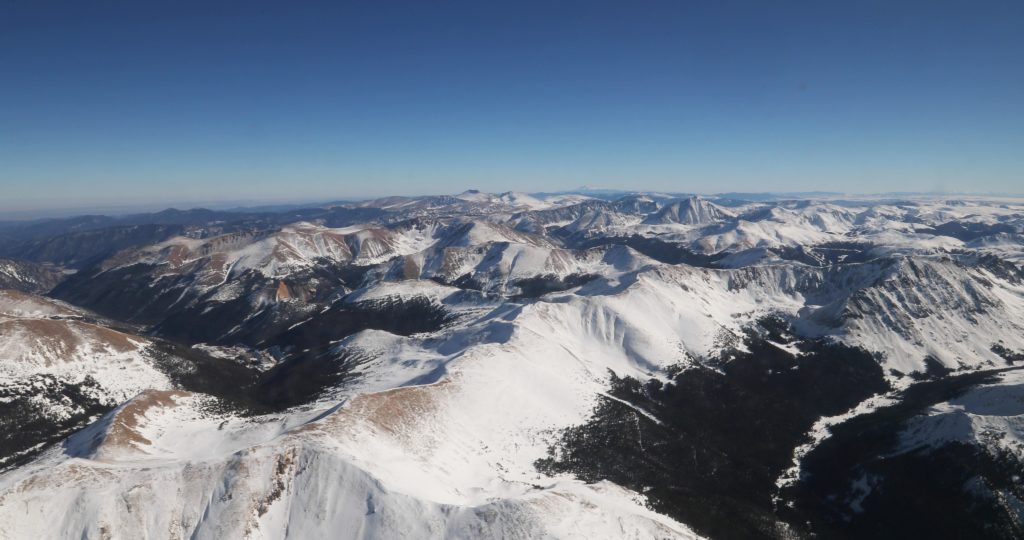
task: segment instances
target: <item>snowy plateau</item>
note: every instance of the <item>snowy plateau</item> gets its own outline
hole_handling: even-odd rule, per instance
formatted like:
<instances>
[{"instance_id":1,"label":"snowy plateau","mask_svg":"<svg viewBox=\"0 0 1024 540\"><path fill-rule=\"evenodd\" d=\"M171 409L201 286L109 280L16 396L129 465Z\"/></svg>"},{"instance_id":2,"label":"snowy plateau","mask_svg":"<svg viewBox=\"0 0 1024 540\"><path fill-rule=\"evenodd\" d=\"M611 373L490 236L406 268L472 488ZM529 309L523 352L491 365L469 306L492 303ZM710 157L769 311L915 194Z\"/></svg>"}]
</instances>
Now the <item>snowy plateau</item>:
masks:
<instances>
[{"instance_id":1,"label":"snowy plateau","mask_svg":"<svg viewBox=\"0 0 1024 540\"><path fill-rule=\"evenodd\" d=\"M1024 537L1024 256L1024 199L914 196L809 197L627 193L494 194L471 191L451 196L397 197L275 210L189 211L0 223L0 539L360 539L1017 538Z\"/></svg>"}]
</instances>

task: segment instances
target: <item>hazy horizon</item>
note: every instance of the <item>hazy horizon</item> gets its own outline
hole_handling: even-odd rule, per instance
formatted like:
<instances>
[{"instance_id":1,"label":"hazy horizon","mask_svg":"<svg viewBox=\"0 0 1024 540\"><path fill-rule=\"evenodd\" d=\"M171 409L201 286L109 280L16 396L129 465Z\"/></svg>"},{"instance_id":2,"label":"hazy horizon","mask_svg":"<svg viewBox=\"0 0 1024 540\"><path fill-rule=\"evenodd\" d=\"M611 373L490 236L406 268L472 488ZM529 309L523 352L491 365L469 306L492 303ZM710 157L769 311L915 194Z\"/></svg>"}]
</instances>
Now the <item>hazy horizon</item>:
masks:
<instances>
[{"instance_id":1,"label":"hazy horizon","mask_svg":"<svg viewBox=\"0 0 1024 540\"><path fill-rule=\"evenodd\" d=\"M150 213L173 209L185 211L199 209L230 211L234 210L314 207L329 203L366 201L388 196L419 197L457 195L476 188L467 188L459 192L443 193L412 193L365 196L327 196L316 198L289 199L189 200L148 201L135 203L70 206L47 206L23 209L11 209L0 207L0 222L27 221L39 219L57 219L89 215L117 216ZM988 193L948 192L911 192L901 191L879 192L850 192L817 190L793 192L773 191L720 191L675 191L640 189L624 189L601 186L579 186L575 189L525 192L516 190L477 190L495 194L514 192L536 195L545 194L585 194L589 192L597 194L659 193L669 195L694 195L712 197L735 195L761 195L781 197L792 196L796 198L822 196L853 199L866 198L898 198L902 197L927 199L937 197L1003 198L1012 199L1024 198L1024 192Z\"/></svg>"}]
</instances>

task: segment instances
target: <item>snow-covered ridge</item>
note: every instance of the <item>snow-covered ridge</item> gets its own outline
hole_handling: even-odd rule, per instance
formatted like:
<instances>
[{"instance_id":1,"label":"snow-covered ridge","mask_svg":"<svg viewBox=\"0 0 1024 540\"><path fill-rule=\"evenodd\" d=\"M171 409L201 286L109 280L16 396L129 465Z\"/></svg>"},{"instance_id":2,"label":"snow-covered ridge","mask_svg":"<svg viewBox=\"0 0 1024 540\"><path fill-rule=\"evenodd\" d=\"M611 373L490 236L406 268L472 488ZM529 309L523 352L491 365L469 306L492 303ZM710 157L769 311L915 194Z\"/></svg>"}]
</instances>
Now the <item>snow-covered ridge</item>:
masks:
<instances>
[{"instance_id":1,"label":"snow-covered ridge","mask_svg":"<svg viewBox=\"0 0 1024 540\"><path fill-rule=\"evenodd\" d=\"M390 368L389 379L368 376L359 384L313 410L255 419L209 416L201 411L201 396L146 392L37 462L0 479L0 515L26 503L40 510L28 518L2 520L7 534L36 534L48 524L61 523L61 529L89 535L94 528L112 531L171 530L197 537L261 535L273 537L303 533L304 537L334 537L354 524L385 534L414 529L428 538L477 533L529 537L537 535L607 537L692 537L686 527L642 507L636 495L608 484L586 486L570 479L549 479L533 470L533 461L545 453L547 432L585 419L608 366L626 362L615 369L631 369L629 358L595 358L591 364L580 363L578 345L569 343L562 359L541 356L548 340L536 338L529 326L517 331L511 322L534 311L502 314L500 309L467 326L454 329L414 347L386 339L380 343L376 369ZM170 511L155 521L138 522L122 509L121 497L102 496L127 490L129 485L152 486L133 495L135 503L151 507L171 492ZM415 366L425 354L444 365L445 377L433 383L407 386L422 373ZM65 517L50 513L81 490L91 493L78 514ZM366 348L383 337L363 332L351 345ZM390 362L399 362L410 378L403 382ZM36 506L32 501L45 496L60 503ZM490 524L486 516L495 511L504 517ZM100 518L80 522L75 515Z\"/></svg>"}]
</instances>

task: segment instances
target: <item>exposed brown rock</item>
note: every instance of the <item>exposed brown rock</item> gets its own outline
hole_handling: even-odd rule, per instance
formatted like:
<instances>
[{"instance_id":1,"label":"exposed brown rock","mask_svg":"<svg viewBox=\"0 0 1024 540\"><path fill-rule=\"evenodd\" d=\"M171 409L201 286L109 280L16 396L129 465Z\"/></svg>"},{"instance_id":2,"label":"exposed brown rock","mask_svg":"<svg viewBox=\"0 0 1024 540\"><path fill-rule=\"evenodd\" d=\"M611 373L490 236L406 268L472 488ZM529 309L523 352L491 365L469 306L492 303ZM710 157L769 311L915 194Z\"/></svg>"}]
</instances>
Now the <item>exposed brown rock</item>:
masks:
<instances>
[{"instance_id":1,"label":"exposed brown rock","mask_svg":"<svg viewBox=\"0 0 1024 540\"><path fill-rule=\"evenodd\" d=\"M404 257L403 270L403 279L417 279L420 275L420 268L414 257L410 256Z\"/></svg>"},{"instance_id":2,"label":"exposed brown rock","mask_svg":"<svg viewBox=\"0 0 1024 540\"><path fill-rule=\"evenodd\" d=\"M293 298L289 288L284 281L280 281L276 290L276 300L279 301L289 300Z\"/></svg>"}]
</instances>

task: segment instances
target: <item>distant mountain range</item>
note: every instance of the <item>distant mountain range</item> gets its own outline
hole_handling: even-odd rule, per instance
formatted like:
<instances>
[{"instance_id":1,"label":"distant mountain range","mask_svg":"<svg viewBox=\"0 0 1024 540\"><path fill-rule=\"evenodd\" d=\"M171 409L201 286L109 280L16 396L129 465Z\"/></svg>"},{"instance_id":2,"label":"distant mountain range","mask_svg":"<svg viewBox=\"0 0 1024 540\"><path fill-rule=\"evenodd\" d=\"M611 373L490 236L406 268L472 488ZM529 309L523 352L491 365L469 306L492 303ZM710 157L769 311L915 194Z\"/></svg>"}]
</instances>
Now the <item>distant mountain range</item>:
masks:
<instances>
[{"instance_id":1,"label":"distant mountain range","mask_svg":"<svg viewBox=\"0 0 1024 540\"><path fill-rule=\"evenodd\" d=\"M0 226L0 425L9 435L0 446L0 538L364 538L939 538L1020 538L1024 531L1024 311L1024 200L992 197L850 196L830 193L693 195L583 189L562 193L482 192L234 210L199 209L9 222Z\"/></svg>"}]
</instances>

